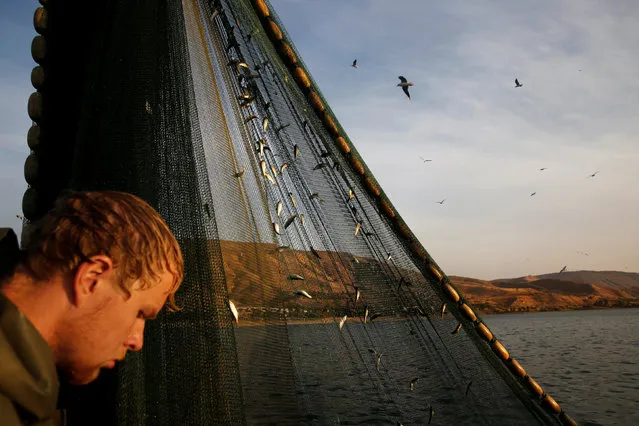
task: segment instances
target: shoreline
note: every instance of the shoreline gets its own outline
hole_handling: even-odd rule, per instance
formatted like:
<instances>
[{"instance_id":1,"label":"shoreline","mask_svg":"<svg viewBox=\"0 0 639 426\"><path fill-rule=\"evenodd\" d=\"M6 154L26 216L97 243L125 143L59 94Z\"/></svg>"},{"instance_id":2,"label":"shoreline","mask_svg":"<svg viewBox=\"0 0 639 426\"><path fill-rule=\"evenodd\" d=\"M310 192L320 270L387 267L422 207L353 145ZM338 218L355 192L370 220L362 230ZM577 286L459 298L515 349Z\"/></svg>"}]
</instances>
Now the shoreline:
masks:
<instances>
[{"instance_id":1,"label":"shoreline","mask_svg":"<svg viewBox=\"0 0 639 426\"><path fill-rule=\"evenodd\" d=\"M258 318L243 318L240 314L240 320L238 324L234 324L234 327L258 327L267 325L274 326L308 325L319 324L331 324L338 325L341 317L331 317L333 316L321 317L303 318L297 317L277 316ZM524 311L500 311L496 312L488 311L476 311L479 317L487 316L513 314L529 314L555 312L568 312L623 309L639 309L639 306L595 307L582 308L578 309L560 309L546 310ZM374 322L393 322L405 320L407 317L392 316L376 318ZM347 318L345 325L355 323L362 324L363 322L359 316ZM452 318L449 316L442 319L436 316L430 320L448 320Z\"/></svg>"}]
</instances>

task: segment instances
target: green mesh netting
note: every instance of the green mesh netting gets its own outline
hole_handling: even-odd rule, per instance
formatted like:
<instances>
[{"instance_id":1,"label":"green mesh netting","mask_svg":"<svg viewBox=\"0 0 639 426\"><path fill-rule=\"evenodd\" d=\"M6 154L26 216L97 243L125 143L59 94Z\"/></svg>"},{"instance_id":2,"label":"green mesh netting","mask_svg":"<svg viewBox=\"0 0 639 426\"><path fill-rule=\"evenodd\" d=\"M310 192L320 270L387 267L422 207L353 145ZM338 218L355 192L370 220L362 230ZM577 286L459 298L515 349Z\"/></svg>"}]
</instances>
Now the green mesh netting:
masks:
<instances>
[{"instance_id":1,"label":"green mesh netting","mask_svg":"<svg viewBox=\"0 0 639 426\"><path fill-rule=\"evenodd\" d=\"M49 141L64 141L63 159L70 164L70 187L77 189L117 189L139 194L160 212L181 243L186 262L186 277L177 297L182 311L164 314L147 325L145 349L85 388L64 388L61 403L68 410L69 424L170 425L241 424L428 424L558 424L503 364L452 302L443 318L441 284L411 252L405 238L400 237L338 147L280 57L250 1L159 0L84 2L76 0L50 3L51 75L50 108L46 116L50 125ZM239 311L239 323L234 324L229 299ZM291 42L269 3L270 16ZM294 293L305 290L312 298ZM350 156L361 159L353 147Z\"/></svg>"}]
</instances>

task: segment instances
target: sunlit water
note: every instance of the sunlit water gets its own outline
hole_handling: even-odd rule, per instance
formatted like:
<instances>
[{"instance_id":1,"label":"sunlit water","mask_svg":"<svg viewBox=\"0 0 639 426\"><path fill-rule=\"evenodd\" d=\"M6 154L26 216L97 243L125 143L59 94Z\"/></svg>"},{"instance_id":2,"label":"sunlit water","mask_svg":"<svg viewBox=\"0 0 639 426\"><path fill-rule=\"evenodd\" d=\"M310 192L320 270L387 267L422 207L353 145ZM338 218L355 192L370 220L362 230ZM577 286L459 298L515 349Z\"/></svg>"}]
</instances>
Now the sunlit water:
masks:
<instances>
[{"instance_id":1,"label":"sunlit water","mask_svg":"<svg viewBox=\"0 0 639 426\"><path fill-rule=\"evenodd\" d=\"M514 358L518 359L529 375L536 379L549 394L554 397L566 412L581 425L639 425L639 309L614 309L606 310L497 315L483 317L494 333L504 344Z\"/></svg>"}]
</instances>

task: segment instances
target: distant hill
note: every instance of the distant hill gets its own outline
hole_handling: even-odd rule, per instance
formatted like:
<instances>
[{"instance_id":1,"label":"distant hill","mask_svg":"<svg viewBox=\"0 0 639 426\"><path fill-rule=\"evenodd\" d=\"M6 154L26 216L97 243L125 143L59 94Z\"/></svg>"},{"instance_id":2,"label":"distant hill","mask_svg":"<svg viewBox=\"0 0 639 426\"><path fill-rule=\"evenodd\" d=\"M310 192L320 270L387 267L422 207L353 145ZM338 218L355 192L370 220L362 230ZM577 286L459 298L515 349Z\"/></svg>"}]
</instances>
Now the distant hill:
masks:
<instances>
[{"instance_id":1,"label":"distant hill","mask_svg":"<svg viewBox=\"0 0 639 426\"><path fill-rule=\"evenodd\" d=\"M378 262L372 259L354 257L345 253L309 252L297 252L284 249L280 250L273 244L259 244L221 241L222 256L229 296L240 311L249 310L260 316L264 306L277 310L282 308L309 310L306 314L329 315L331 310L348 306L354 290L345 291L353 282L372 283L362 287L363 292L376 287L372 293L379 300L369 300L384 306L389 312L400 310L401 306L394 306L388 285L369 279L382 273ZM577 271L488 281L456 276L449 277L479 313L524 312L584 309L604 307L639 307L639 274L614 271ZM311 300L293 295L293 289L304 289L314 296ZM303 281L289 279L294 273L304 277ZM414 271L404 271L409 282Z\"/></svg>"},{"instance_id":2,"label":"distant hill","mask_svg":"<svg viewBox=\"0 0 639 426\"><path fill-rule=\"evenodd\" d=\"M478 311L486 313L543 311L587 309L606 307L639 307L639 273L631 273L616 271L576 271L572 272L554 273L488 281L450 275L451 280L469 300Z\"/></svg>"}]
</instances>

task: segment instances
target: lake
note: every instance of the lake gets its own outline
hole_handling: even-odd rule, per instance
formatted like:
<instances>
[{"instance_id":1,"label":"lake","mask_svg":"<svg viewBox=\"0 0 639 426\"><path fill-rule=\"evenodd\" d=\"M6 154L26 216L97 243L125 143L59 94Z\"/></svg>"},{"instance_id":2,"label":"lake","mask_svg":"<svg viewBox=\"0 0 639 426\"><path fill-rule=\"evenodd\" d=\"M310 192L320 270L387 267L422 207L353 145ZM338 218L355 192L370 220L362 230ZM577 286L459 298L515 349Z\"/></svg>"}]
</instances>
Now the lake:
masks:
<instances>
[{"instance_id":1,"label":"lake","mask_svg":"<svg viewBox=\"0 0 639 426\"><path fill-rule=\"evenodd\" d=\"M496 336L503 341L507 349L559 404L581 425L639 425L639 309L613 309L609 310L599 310L521 314L492 315L483 317Z\"/></svg>"},{"instance_id":2,"label":"lake","mask_svg":"<svg viewBox=\"0 0 639 426\"><path fill-rule=\"evenodd\" d=\"M442 320L434 316L415 320L423 322L392 321L369 324L347 323L342 330L330 318L324 323L273 325L266 327L237 327L236 332L246 414L250 424L359 425L404 425L427 424L433 406L432 424L507 425L538 424L482 357L465 333L451 334L457 321L450 316ZM587 311L492 315L483 318L493 332L533 378L581 425L639 425L639 327L639 308ZM412 390L408 385L412 378L419 378Z\"/></svg>"}]
</instances>

